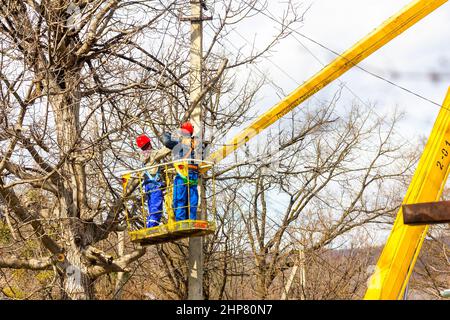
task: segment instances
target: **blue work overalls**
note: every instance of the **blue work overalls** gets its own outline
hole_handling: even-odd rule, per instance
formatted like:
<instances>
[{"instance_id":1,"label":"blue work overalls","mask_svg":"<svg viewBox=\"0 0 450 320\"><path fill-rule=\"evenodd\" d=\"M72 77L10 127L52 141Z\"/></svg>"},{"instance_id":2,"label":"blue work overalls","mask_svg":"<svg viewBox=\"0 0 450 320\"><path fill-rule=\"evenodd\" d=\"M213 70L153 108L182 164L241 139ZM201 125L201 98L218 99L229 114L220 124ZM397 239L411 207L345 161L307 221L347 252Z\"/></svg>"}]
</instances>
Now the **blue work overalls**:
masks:
<instances>
[{"instance_id":1,"label":"blue work overalls","mask_svg":"<svg viewBox=\"0 0 450 320\"><path fill-rule=\"evenodd\" d=\"M146 195L148 208L148 214L146 224L147 228L158 226L161 220L162 215L163 211L163 184L159 172L154 175L152 175L147 172L144 175L144 179L143 183L144 191Z\"/></svg>"},{"instance_id":2,"label":"blue work overalls","mask_svg":"<svg viewBox=\"0 0 450 320\"><path fill-rule=\"evenodd\" d=\"M198 166L190 164L188 171L189 172L188 177L184 177L177 172L176 176L174 180L173 201L173 207L176 221L184 220L188 219L195 220L197 219L198 195Z\"/></svg>"},{"instance_id":3,"label":"blue work overalls","mask_svg":"<svg viewBox=\"0 0 450 320\"><path fill-rule=\"evenodd\" d=\"M197 219L198 200L198 165L191 162L188 166L188 176L183 176L178 171L174 179L173 198L173 202L172 204L176 221L179 221L188 219L195 220ZM181 133L182 138L179 140L173 139L169 133L163 133L163 144L173 151L173 158L176 160L180 160L188 158L195 158L195 151L193 146L195 138Z\"/></svg>"}]
</instances>

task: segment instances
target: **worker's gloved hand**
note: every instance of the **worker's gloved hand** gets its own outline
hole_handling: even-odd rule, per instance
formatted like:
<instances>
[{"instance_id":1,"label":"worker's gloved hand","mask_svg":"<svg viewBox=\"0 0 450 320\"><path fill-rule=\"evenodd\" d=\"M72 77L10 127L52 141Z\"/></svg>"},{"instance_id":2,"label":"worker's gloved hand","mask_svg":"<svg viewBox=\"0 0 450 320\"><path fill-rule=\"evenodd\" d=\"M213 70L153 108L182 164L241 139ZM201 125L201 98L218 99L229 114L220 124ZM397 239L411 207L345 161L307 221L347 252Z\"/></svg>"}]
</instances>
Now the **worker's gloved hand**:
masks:
<instances>
[{"instance_id":1,"label":"worker's gloved hand","mask_svg":"<svg viewBox=\"0 0 450 320\"><path fill-rule=\"evenodd\" d=\"M202 155L202 159L206 159L210 154L211 147L212 145L211 141L205 140L202 145L201 148Z\"/></svg>"},{"instance_id":2,"label":"worker's gloved hand","mask_svg":"<svg viewBox=\"0 0 450 320\"><path fill-rule=\"evenodd\" d=\"M163 141L167 140L171 140L171 133L167 131L165 131L164 133L163 131L162 138Z\"/></svg>"},{"instance_id":3,"label":"worker's gloved hand","mask_svg":"<svg viewBox=\"0 0 450 320\"><path fill-rule=\"evenodd\" d=\"M170 132L164 132L162 135L162 142L164 146L170 149L173 149L174 147L178 142L173 140Z\"/></svg>"}]
</instances>

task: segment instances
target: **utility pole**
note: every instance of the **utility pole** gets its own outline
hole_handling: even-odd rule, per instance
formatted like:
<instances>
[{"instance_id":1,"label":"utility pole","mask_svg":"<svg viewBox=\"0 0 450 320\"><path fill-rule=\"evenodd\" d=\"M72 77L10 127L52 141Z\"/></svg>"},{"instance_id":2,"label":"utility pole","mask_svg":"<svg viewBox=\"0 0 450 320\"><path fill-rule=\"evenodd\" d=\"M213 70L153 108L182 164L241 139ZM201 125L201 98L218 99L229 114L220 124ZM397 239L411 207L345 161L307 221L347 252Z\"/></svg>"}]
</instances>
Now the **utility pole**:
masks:
<instances>
[{"instance_id":1,"label":"utility pole","mask_svg":"<svg viewBox=\"0 0 450 320\"><path fill-rule=\"evenodd\" d=\"M306 299L305 294L306 281L306 277L305 262L306 264L305 258L305 254L303 249L301 249L299 255L300 253L299 261L300 259L300 290L301 288L300 295L300 300L304 300Z\"/></svg>"},{"instance_id":2,"label":"utility pole","mask_svg":"<svg viewBox=\"0 0 450 320\"><path fill-rule=\"evenodd\" d=\"M190 0L191 8L191 15L189 19L191 23L191 36L190 59L190 103L194 101L200 96L203 86L202 75L203 55L203 25L202 21L203 15L202 0ZM189 264L188 287L188 300L203 300L203 237L191 237L189 240ZM190 120L194 127L194 133L202 144L203 140L202 103L200 101L192 112ZM199 194L200 204L197 219L203 219L202 215L205 209L201 200L203 196L202 191L203 185L201 176L199 176ZM202 155L195 153L196 159L201 159Z\"/></svg>"},{"instance_id":3,"label":"utility pole","mask_svg":"<svg viewBox=\"0 0 450 320\"><path fill-rule=\"evenodd\" d=\"M292 269L291 273L285 286L281 298L281 300L286 300L288 296L291 287L295 276L299 267L300 267L300 269L299 280L301 293L300 294L300 300L305 300L304 292L305 284L305 265L304 252L301 248L301 250L299 250L299 255L298 260L294 265Z\"/></svg>"},{"instance_id":4,"label":"utility pole","mask_svg":"<svg viewBox=\"0 0 450 320\"><path fill-rule=\"evenodd\" d=\"M281 300L286 300L288 296L289 292L298 268L298 264L295 264L292 269L291 273L287 282L284 288L284 290L281 297Z\"/></svg>"}]
</instances>

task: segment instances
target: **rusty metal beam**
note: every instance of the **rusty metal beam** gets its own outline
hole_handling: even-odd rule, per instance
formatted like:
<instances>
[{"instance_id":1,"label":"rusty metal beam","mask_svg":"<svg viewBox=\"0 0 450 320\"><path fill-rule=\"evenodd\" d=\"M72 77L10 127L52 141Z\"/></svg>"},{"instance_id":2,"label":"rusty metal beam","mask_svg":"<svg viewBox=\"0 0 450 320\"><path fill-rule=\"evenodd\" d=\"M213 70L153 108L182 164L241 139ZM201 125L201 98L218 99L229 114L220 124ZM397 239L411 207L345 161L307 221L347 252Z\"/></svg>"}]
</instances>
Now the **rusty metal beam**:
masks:
<instances>
[{"instance_id":1,"label":"rusty metal beam","mask_svg":"<svg viewBox=\"0 0 450 320\"><path fill-rule=\"evenodd\" d=\"M450 223L450 201L441 201L437 202L432 202L413 204L409 204L403 205L403 214L404 224L411 225L422 225L435 224Z\"/></svg>"}]
</instances>

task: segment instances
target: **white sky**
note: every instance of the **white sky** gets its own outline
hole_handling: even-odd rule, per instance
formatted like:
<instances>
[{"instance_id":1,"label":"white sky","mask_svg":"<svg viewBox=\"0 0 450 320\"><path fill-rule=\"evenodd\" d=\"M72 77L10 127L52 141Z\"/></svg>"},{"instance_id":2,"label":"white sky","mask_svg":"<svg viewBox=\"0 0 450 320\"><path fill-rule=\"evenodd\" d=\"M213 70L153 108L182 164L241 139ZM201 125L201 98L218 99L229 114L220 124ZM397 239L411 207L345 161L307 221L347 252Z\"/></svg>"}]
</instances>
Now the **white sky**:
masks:
<instances>
[{"instance_id":1,"label":"white sky","mask_svg":"<svg viewBox=\"0 0 450 320\"><path fill-rule=\"evenodd\" d=\"M441 104L450 85L450 3L447 3L409 29L401 35L363 61L361 66L431 100ZM305 8L311 6L305 16L304 25L295 29L337 52L342 53L388 18L413 0L311 0L299 1L293 0ZM339 79L366 103L375 104L376 113L381 116L392 113L396 107L405 113L405 117L396 130L402 137L415 145L420 136L428 136L438 112L439 107L391 85L354 67ZM287 94L323 67L293 36L282 41L270 58L252 67L257 74L261 72L270 75L270 79ZM261 15L236 28L233 44L229 43L228 50L233 51L245 44L244 37L251 43L255 39L256 47L262 48L278 27L274 21ZM267 85L258 104L259 114L273 106L279 100L274 89ZM299 36L294 35L325 64L334 59L335 55ZM424 73L435 72L448 74L438 82L433 82L427 77L408 77L392 78L391 71ZM339 87L339 81L336 81L310 99L330 99ZM273 16L280 17L287 1L270 0L270 11ZM342 106L349 105L357 98L344 88L341 102ZM376 239L381 240L387 236L387 232L381 232Z\"/></svg>"},{"instance_id":2,"label":"white sky","mask_svg":"<svg viewBox=\"0 0 450 320\"><path fill-rule=\"evenodd\" d=\"M446 3L398 37L363 61L360 65L366 69L389 79L398 84L441 104L450 85L450 44L448 40L450 35L450 4ZM296 30L340 53L344 51L410 2L412 0L309 0L301 1L293 0L305 8L311 6L305 16L304 24ZM401 123L397 130L404 138L414 142L419 135L428 135L431 129L438 111L438 107L393 86L354 67L339 79L366 103L376 103L376 110L379 115L390 113L397 107L406 113L405 121ZM269 75L274 83L288 93L323 67L314 58L295 38L291 36L282 42L272 54L270 61L266 60L254 67ZM251 42L256 38L256 46L262 48L279 26L268 18L261 15L238 27L234 33L236 39L235 46L245 45L244 38ZM439 82L433 82L427 77L408 77L392 78L391 71L408 72L440 72L448 74ZM335 56L330 52L295 34L298 39L324 63L330 62ZM266 110L279 100L274 91L266 86L263 99L259 105L261 111ZM287 1L270 0L270 9L272 15L279 18ZM338 89L339 83L337 80L315 96L318 98L328 99ZM345 88L341 105L349 104L356 98ZM235 51L235 47L230 45L228 50Z\"/></svg>"}]
</instances>

